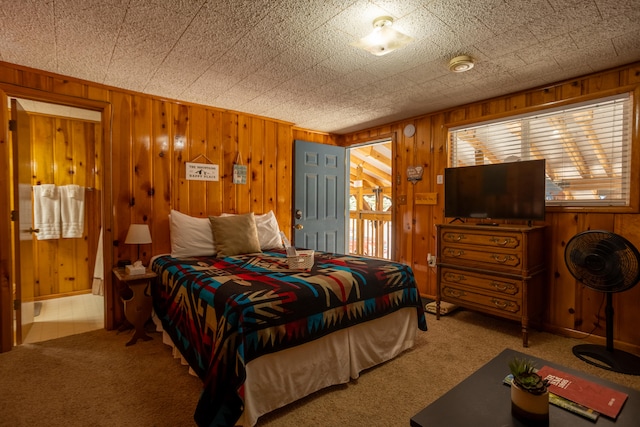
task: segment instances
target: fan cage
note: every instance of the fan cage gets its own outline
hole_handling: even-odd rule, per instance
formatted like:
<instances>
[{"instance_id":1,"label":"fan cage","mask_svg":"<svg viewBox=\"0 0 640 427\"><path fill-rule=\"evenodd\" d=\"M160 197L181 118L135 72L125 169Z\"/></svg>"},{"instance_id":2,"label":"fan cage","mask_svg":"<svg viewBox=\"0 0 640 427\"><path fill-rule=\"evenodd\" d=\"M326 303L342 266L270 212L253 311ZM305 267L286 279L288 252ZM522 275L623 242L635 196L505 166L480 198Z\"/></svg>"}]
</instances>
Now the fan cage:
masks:
<instances>
[{"instance_id":1,"label":"fan cage","mask_svg":"<svg viewBox=\"0 0 640 427\"><path fill-rule=\"evenodd\" d=\"M568 243L565 249L565 262L571 274L579 281L588 287L603 292L619 292L629 289L637 284L640 280L640 253L627 239L615 233L599 230L590 230L575 235Z\"/></svg>"}]
</instances>

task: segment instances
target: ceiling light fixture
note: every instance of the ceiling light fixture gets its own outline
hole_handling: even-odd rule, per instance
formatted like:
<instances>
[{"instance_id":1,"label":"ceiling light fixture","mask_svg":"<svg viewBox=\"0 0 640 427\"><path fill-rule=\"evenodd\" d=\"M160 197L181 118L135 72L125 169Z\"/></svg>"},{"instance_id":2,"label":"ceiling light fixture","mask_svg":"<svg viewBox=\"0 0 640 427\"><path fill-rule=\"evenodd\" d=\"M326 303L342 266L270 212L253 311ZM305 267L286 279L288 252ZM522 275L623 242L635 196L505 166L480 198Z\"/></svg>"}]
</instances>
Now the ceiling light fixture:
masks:
<instances>
[{"instance_id":1,"label":"ceiling light fixture","mask_svg":"<svg viewBox=\"0 0 640 427\"><path fill-rule=\"evenodd\" d=\"M377 56L382 56L402 47L411 42L413 38L398 31L392 28L393 18L389 16L377 17L373 22L374 30L367 36L351 44L363 49Z\"/></svg>"},{"instance_id":2,"label":"ceiling light fixture","mask_svg":"<svg viewBox=\"0 0 640 427\"><path fill-rule=\"evenodd\" d=\"M465 55L461 55L463 56L458 56L450 60L449 65L449 70L453 72L459 73L464 72L471 70L474 66L474 61L472 57Z\"/></svg>"}]
</instances>

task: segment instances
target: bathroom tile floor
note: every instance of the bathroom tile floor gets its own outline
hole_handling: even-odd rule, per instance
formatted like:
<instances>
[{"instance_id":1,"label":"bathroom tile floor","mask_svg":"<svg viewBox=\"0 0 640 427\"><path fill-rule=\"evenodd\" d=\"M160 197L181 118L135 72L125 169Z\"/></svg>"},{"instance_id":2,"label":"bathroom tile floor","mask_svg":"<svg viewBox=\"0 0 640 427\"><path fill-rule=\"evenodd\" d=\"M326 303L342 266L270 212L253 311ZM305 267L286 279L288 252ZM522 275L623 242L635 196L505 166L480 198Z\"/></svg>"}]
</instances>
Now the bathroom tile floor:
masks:
<instances>
[{"instance_id":1,"label":"bathroom tile floor","mask_svg":"<svg viewBox=\"0 0 640 427\"><path fill-rule=\"evenodd\" d=\"M34 323L26 338L24 343L34 343L104 328L104 296L89 294L78 295L45 300L41 301L42 305L39 315L34 318Z\"/></svg>"}]
</instances>

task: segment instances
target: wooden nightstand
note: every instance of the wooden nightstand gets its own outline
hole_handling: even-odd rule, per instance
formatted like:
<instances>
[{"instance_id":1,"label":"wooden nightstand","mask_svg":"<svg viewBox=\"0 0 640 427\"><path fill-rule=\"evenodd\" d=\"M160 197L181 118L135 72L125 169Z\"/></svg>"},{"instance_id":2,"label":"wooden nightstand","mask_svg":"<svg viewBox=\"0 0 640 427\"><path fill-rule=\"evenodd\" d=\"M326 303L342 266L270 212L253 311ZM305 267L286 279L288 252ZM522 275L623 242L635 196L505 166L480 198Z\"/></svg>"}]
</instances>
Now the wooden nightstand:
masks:
<instances>
[{"instance_id":1,"label":"wooden nightstand","mask_svg":"<svg viewBox=\"0 0 640 427\"><path fill-rule=\"evenodd\" d=\"M149 288L151 280L155 278L156 274L148 269L145 274L131 275L127 274L124 268L114 268L112 271L118 282L130 289L133 294L129 297L121 297L124 304L124 311L126 319L135 327L135 332L130 341L126 343L126 347L136 343L139 338L145 341L153 339L146 334L144 327L152 312L152 299Z\"/></svg>"}]
</instances>

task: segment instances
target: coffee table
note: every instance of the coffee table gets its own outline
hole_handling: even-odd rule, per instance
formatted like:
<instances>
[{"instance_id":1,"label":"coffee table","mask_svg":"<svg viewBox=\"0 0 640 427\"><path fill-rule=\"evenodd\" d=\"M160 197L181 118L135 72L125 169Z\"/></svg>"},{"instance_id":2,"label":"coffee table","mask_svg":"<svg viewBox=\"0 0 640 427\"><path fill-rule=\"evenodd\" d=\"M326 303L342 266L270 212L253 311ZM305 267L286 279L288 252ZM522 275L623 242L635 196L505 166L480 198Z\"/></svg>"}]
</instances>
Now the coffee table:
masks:
<instances>
[{"instance_id":1,"label":"coffee table","mask_svg":"<svg viewBox=\"0 0 640 427\"><path fill-rule=\"evenodd\" d=\"M596 423L554 405L550 405L550 426L599 426L636 427L640 426L640 392L585 373L509 349L506 349L489 362L420 412L411 418L410 425L414 427L464 427L468 426L479 427L525 427L524 423L512 417L511 412L510 387L503 384L504 377L509 373L508 362L515 356L523 357L533 360L537 367L549 366L623 392L629 396L616 421L600 415Z\"/></svg>"}]
</instances>

